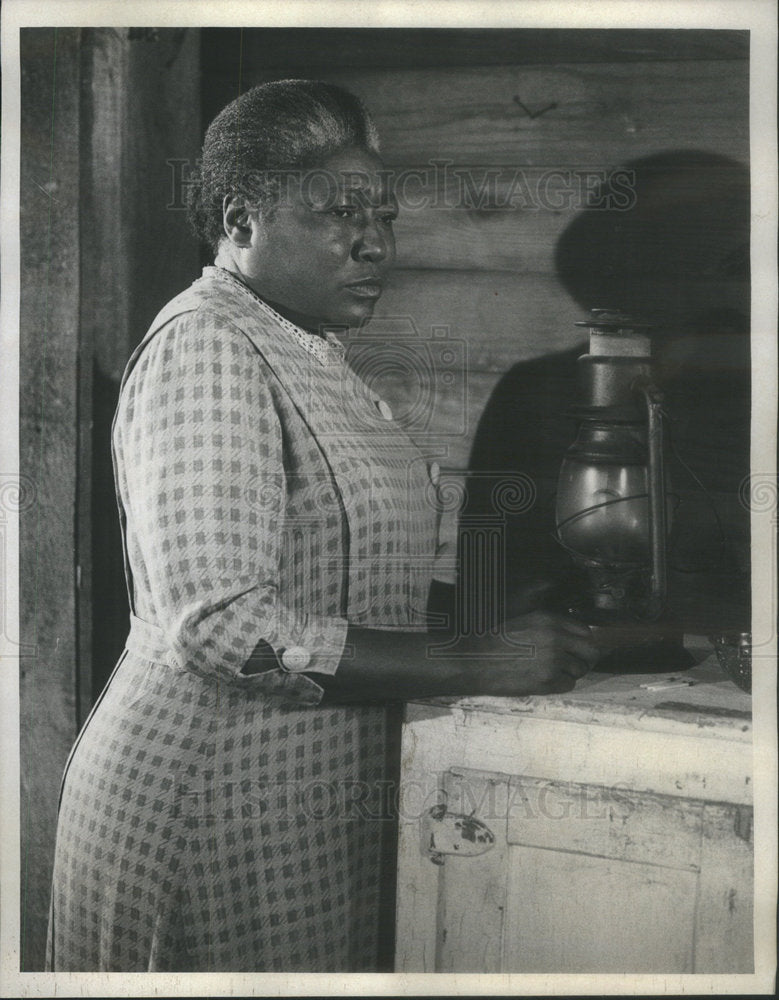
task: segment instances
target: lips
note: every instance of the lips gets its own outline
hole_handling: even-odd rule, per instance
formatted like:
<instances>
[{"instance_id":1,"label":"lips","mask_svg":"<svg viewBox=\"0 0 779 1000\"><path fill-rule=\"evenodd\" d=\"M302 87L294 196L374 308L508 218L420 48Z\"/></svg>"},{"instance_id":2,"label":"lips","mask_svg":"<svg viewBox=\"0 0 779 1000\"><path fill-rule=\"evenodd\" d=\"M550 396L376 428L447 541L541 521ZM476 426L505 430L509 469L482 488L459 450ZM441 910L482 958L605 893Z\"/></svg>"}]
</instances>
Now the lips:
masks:
<instances>
[{"instance_id":1,"label":"lips","mask_svg":"<svg viewBox=\"0 0 779 1000\"><path fill-rule=\"evenodd\" d=\"M369 298L377 298L382 294L383 284L380 278L370 277L353 282L347 283L344 287L351 293L360 297Z\"/></svg>"}]
</instances>

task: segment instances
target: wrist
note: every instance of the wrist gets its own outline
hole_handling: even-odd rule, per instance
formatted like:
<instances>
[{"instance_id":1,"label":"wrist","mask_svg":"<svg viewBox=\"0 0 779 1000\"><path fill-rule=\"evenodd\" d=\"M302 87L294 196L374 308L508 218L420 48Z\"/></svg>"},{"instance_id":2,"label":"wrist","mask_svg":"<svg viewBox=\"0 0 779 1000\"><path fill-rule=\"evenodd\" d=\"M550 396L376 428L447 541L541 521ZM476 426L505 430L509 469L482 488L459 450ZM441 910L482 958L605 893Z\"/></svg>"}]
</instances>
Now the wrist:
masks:
<instances>
[{"instance_id":1,"label":"wrist","mask_svg":"<svg viewBox=\"0 0 779 1000\"><path fill-rule=\"evenodd\" d=\"M489 666L479 654L479 641L471 636L464 636L449 631L445 633L429 635L425 651L425 662L430 665L429 675L440 688L440 696L469 696L482 694L487 692L486 681L489 675Z\"/></svg>"}]
</instances>

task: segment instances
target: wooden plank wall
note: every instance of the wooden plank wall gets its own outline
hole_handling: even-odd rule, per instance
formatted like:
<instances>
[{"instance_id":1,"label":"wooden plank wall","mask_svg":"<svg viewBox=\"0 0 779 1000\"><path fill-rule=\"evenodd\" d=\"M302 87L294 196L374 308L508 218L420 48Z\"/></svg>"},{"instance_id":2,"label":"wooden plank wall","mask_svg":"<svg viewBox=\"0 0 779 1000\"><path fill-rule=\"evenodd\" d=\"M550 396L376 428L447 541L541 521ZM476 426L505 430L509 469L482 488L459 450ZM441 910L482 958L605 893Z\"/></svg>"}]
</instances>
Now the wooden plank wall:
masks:
<instances>
[{"instance_id":1,"label":"wooden plank wall","mask_svg":"<svg viewBox=\"0 0 779 1000\"><path fill-rule=\"evenodd\" d=\"M378 306L377 318L410 318L423 338L435 327L444 327L466 347L467 426L462 434L446 435L454 410L461 406L460 385L438 384L431 425L443 433L450 468L465 469L478 420L500 376L519 361L571 347L583 339L573 325L586 308L563 287L554 262L557 242L583 208L599 174L665 150L703 151L748 162L748 43L745 33L706 31L490 31L256 30L204 32L204 120L242 90L270 78L312 75L343 85L363 98L378 124L385 162L398 173L421 170L428 181L407 180L408 202L427 202L423 208L406 207L396 225L398 252L396 277ZM388 370L385 384L401 410L418 395L415 371L404 380ZM712 255L730 239L729 218L724 232L712 238ZM663 302L662 282L646 293L649 301Z\"/></svg>"}]
</instances>

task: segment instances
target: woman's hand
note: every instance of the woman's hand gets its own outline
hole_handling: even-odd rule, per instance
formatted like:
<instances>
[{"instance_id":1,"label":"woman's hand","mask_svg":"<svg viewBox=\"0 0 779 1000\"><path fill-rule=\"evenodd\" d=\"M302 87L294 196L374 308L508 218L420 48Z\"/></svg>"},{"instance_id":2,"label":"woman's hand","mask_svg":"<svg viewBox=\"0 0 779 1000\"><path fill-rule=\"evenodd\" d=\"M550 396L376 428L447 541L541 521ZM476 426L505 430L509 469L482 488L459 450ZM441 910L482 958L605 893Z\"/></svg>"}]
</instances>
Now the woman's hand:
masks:
<instances>
[{"instance_id":1,"label":"woman's hand","mask_svg":"<svg viewBox=\"0 0 779 1000\"><path fill-rule=\"evenodd\" d=\"M475 675L474 682L480 689L478 693L502 696L518 696L564 692L572 689L578 679L591 669L601 654L592 639L588 627L566 616L545 612L535 611L506 621L504 628L505 636L517 645L516 656L510 656L512 649L504 639L492 638L474 641L471 649L470 668Z\"/></svg>"}]
</instances>

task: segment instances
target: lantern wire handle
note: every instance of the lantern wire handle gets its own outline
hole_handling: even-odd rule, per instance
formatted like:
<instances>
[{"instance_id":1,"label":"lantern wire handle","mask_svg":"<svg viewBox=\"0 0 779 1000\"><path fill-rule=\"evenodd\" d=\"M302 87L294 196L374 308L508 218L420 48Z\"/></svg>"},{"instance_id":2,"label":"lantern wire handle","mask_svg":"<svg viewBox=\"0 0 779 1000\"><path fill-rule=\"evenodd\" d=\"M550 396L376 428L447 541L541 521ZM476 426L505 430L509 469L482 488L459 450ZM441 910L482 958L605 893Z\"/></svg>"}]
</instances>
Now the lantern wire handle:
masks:
<instances>
[{"instance_id":1,"label":"lantern wire handle","mask_svg":"<svg viewBox=\"0 0 779 1000\"><path fill-rule=\"evenodd\" d=\"M646 611L647 616L651 618L658 617L664 609L667 592L666 540L667 530L664 463L663 454L663 395L653 383L640 378L634 381L633 388L643 396L647 409L648 460L647 468L651 569L650 590Z\"/></svg>"}]
</instances>

